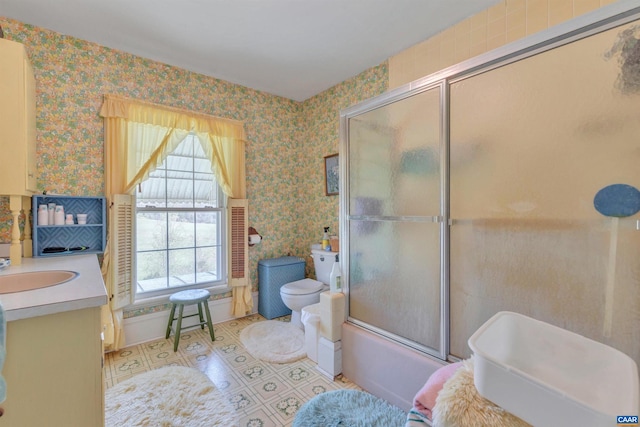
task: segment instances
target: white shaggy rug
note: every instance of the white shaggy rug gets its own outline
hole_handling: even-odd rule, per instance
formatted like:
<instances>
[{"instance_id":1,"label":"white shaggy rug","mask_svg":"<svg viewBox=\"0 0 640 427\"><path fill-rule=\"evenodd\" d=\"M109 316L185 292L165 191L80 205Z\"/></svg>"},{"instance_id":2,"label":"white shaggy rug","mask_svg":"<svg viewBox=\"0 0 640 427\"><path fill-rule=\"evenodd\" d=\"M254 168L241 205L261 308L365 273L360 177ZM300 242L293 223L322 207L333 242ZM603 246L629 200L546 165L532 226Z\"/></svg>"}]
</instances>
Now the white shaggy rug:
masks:
<instances>
[{"instance_id":1,"label":"white shaggy rug","mask_svg":"<svg viewBox=\"0 0 640 427\"><path fill-rule=\"evenodd\" d=\"M252 356L261 360L273 363L289 363L304 358L306 355L304 344L305 340L303 331L299 328L287 322L268 320L255 323L243 329L240 334L240 340L247 350Z\"/></svg>"},{"instance_id":2,"label":"white shaggy rug","mask_svg":"<svg viewBox=\"0 0 640 427\"><path fill-rule=\"evenodd\" d=\"M239 426L235 410L228 401L209 379L206 375L195 369L183 367L165 367L137 375L108 389L105 395L105 409L106 427L128 427L139 426L162 427Z\"/></svg>"}]
</instances>

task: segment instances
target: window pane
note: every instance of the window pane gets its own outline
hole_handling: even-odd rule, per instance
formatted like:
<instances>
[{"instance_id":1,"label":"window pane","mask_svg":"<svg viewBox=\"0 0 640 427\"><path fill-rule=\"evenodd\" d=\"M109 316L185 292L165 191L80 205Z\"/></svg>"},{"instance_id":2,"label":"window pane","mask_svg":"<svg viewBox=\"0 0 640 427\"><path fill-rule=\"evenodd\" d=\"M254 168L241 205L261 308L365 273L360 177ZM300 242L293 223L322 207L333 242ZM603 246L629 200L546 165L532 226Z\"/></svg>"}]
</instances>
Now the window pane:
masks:
<instances>
[{"instance_id":1,"label":"window pane","mask_svg":"<svg viewBox=\"0 0 640 427\"><path fill-rule=\"evenodd\" d=\"M165 250L160 252L152 252L138 253L137 258L137 281L138 283L137 292L145 292L165 288L168 286L167 281L167 271L166 254Z\"/></svg>"},{"instance_id":2,"label":"window pane","mask_svg":"<svg viewBox=\"0 0 640 427\"><path fill-rule=\"evenodd\" d=\"M167 245L167 212L138 212L137 215L136 232L137 236L137 250L140 251L166 249Z\"/></svg>"},{"instance_id":3,"label":"window pane","mask_svg":"<svg viewBox=\"0 0 640 427\"><path fill-rule=\"evenodd\" d=\"M203 155L203 156L199 158L197 156L194 160L194 172L199 173L212 174L212 168L211 163L207 157Z\"/></svg>"},{"instance_id":4,"label":"window pane","mask_svg":"<svg viewBox=\"0 0 640 427\"><path fill-rule=\"evenodd\" d=\"M180 143L172 153L172 155L176 156L193 157L194 151L194 142L199 142L196 136L190 134Z\"/></svg>"},{"instance_id":5,"label":"window pane","mask_svg":"<svg viewBox=\"0 0 640 427\"><path fill-rule=\"evenodd\" d=\"M172 171L193 171L193 158L190 156L186 157L186 156L172 154L174 155L168 155L165 161L166 163L167 170Z\"/></svg>"},{"instance_id":6,"label":"window pane","mask_svg":"<svg viewBox=\"0 0 640 427\"><path fill-rule=\"evenodd\" d=\"M220 280L219 273L216 266L220 264L218 257L218 248L210 247L208 248L196 248L196 256L197 274L196 272L197 283L202 283Z\"/></svg>"},{"instance_id":7,"label":"window pane","mask_svg":"<svg viewBox=\"0 0 640 427\"><path fill-rule=\"evenodd\" d=\"M201 208L208 207L217 207L217 187L215 177L212 173L204 174L206 173L196 173L194 176L194 181L195 207Z\"/></svg>"},{"instance_id":8,"label":"window pane","mask_svg":"<svg viewBox=\"0 0 640 427\"><path fill-rule=\"evenodd\" d=\"M191 171L187 172L169 170L167 173L167 206L171 208L193 208L194 188L193 174ZM188 169L192 170L192 164L190 164ZM192 159L189 159L189 163L192 163Z\"/></svg>"},{"instance_id":9,"label":"window pane","mask_svg":"<svg viewBox=\"0 0 640 427\"><path fill-rule=\"evenodd\" d=\"M197 158L206 158L206 155L204 149L203 149L201 141L197 136L193 135L193 142L194 140L193 149L193 155Z\"/></svg>"},{"instance_id":10,"label":"window pane","mask_svg":"<svg viewBox=\"0 0 640 427\"><path fill-rule=\"evenodd\" d=\"M193 247L195 244L195 235L194 212L169 212L169 248L173 249L176 248L182 248Z\"/></svg>"},{"instance_id":11,"label":"window pane","mask_svg":"<svg viewBox=\"0 0 640 427\"><path fill-rule=\"evenodd\" d=\"M166 171L164 170L158 169L150 174L149 178L142 183L138 188L138 191L136 195L137 207L147 207L151 206L156 207L166 207Z\"/></svg>"},{"instance_id":12,"label":"window pane","mask_svg":"<svg viewBox=\"0 0 640 427\"><path fill-rule=\"evenodd\" d=\"M181 286L195 283L195 260L194 251L193 247L188 249L169 250L169 264L170 286Z\"/></svg>"},{"instance_id":13,"label":"window pane","mask_svg":"<svg viewBox=\"0 0 640 427\"><path fill-rule=\"evenodd\" d=\"M196 212L196 247L219 245L218 222L219 212Z\"/></svg>"}]
</instances>

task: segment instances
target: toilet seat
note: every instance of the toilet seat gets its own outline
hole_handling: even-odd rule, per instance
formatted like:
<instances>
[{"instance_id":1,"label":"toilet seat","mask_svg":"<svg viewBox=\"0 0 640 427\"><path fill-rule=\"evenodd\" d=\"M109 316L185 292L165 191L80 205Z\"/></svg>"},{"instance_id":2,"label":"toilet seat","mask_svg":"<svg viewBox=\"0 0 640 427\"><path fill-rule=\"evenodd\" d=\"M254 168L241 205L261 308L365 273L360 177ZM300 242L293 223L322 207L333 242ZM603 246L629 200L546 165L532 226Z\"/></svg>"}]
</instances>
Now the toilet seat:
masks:
<instances>
[{"instance_id":1,"label":"toilet seat","mask_svg":"<svg viewBox=\"0 0 640 427\"><path fill-rule=\"evenodd\" d=\"M324 288L324 283L309 278L287 283L281 287L280 292L289 295L304 295L316 293Z\"/></svg>"}]
</instances>

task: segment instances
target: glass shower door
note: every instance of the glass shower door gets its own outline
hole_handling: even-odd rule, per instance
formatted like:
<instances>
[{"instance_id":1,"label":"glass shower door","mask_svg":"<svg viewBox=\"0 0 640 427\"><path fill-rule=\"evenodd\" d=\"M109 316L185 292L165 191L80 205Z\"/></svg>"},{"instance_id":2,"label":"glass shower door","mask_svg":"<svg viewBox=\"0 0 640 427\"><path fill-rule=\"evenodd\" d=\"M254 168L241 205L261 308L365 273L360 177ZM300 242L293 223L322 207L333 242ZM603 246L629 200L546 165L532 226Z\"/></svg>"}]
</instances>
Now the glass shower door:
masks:
<instances>
[{"instance_id":1,"label":"glass shower door","mask_svg":"<svg viewBox=\"0 0 640 427\"><path fill-rule=\"evenodd\" d=\"M451 252L450 257L451 355L469 357L468 338L484 322L499 310L515 311L575 332L623 351L640 363L640 243L638 236L638 215L624 218L603 216L594 206L594 198L600 190L613 184L639 185L640 153L638 139L640 128L637 112L640 106L640 82L634 65L640 51L638 22L633 22L453 83L450 89L450 174Z\"/></svg>"},{"instance_id":2,"label":"glass shower door","mask_svg":"<svg viewBox=\"0 0 640 427\"><path fill-rule=\"evenodd\" d=\"M443 358L444 349L442 328L441 291L442 185L441 161L443 141L442 110L441 104L443 85L437 85L405 98L378 107L348 118L348 180L347 221L349 245L349 317L350 321L412 347Z\"/></svg>"}]
</instances>

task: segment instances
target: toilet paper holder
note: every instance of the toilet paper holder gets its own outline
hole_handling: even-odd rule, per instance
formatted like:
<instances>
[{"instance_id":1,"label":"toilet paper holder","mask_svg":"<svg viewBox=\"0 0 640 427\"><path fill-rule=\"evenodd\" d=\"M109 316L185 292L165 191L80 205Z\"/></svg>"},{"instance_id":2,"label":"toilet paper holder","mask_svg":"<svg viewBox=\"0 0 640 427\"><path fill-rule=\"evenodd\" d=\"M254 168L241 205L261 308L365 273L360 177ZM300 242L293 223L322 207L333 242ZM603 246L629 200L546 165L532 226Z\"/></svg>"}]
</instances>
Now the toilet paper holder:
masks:
<instances>
[{"instance_id":1,"label":"toilet paper holder","mask_svg":"<svg viewBox=\"0 0 640 427\"><path fill-rule=\"evenodd\" d=\"M260 243L262 239L262 237L257 231L254 227L249 227L248 230L248 246L252 247L253 246Z\"/></svg>"}]
</instances>

